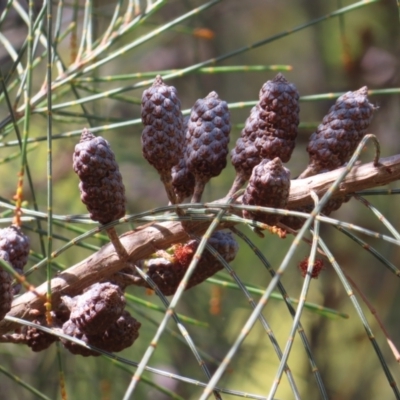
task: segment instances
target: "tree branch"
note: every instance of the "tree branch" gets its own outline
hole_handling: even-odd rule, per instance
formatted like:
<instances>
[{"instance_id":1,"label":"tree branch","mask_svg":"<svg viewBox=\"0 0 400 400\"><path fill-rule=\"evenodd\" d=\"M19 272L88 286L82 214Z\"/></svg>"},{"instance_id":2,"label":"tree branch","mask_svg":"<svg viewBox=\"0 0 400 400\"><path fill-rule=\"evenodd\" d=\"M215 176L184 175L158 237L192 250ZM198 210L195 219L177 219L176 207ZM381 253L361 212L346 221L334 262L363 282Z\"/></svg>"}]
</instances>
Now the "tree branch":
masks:
<instances>
[{"instance_id":1,"label":"tree branch","mask_svg":"<svg viewBox=\"0 0 400 400\"><path fill-rule=\"evenodd\" d=\"M125 263L119 259L111 243L104 246L98 251L79 263L62 272L51 280L53 307L57 308L63 295L75 296L88 286L112 275L125 267ZM130 262L134 262L149 256L157 250L166 248L175 243L187 241L189 237L187 232L180 222L166 222L149 224L121 235L120 239L128 254ZM387 158L381 159L379 165L375 166L371 163L357 166L348 174L333 197L341 196L362 190L384 185L400 179L400 154ZM292 180L288 206L292 209L313 203L310 194L313 190L320 198L325 193L343 170L342 168L330 172L298 180ZM32 292L28 292L14 300L9 316L31 320L45 312L43 300ZM194 234L203 234L208 227L209 222L190 222L190 231ZM12 322L4 320L0 322L0 335L15 329L17 325ZM40 295L45 295L47 288L47 282L35 289Z\"/></svg>"},{"instance_id":2,"label":"tree branch","mask_svg":"<svg viewBox=\"0 0 400 400\"><path fill-rule=\"evenodd\" d=\"M400 179L400 154L389 157L380 159L377 167L372 162L354 167L349 173L341 184L337 192L334 193L332 197L337 197L363 190L385 185ZM291 209L313 203L310 192L314 190L320 199L326 192L339 175L343 172L344 168L340 168L333 171L301 179L291 181L291 185L288 206Z\"/></svg>"}]
</instances>

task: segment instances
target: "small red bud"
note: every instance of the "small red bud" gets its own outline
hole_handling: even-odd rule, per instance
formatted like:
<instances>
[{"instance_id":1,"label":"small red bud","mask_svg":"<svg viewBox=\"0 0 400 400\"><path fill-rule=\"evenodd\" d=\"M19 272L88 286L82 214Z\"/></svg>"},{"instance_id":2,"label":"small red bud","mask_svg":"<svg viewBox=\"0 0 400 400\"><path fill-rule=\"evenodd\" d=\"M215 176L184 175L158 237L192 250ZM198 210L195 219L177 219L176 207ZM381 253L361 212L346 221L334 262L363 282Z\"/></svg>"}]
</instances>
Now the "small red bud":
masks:
<instances>
[{"instance_id":1,"label":"small red bud","mask_svg":"<svg viewBox=\"0 0 400 400\"><path fill-rule=\"evenodd\" d=\"M314 266L311 275L311 277L317 279L320 273L324 268L324 264L322 259L316 259L314 263ZM309 258L307 256L305 259L300 262L298 267L299 267L302 277L305 277L307 273L308 262Z\"/></svg>"}]
</instances>

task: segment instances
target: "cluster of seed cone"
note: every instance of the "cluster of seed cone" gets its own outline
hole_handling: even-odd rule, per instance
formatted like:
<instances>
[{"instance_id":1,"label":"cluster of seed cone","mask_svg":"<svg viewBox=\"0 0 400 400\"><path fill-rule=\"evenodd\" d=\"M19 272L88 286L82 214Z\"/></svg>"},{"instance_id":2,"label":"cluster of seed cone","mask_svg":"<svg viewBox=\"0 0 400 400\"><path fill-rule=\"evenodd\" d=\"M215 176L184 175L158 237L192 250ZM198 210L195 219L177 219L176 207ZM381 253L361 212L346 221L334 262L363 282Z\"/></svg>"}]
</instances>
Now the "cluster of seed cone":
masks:
<instances>
[{"instance_id":1,"label":"cluster of seed cone","mask_svg":"<svg viewBox=\"0 0 400 400\"><path fill-rule=\"evenodd\" d=\"M250 180L243 197L243 204L248 205L281 208L286 208L290 183L288 171L281 164L288 161L294 148L299 120L298 94L296 88L284 78L282 74L278 74L274 79L265 83L260 91L260 102L252 109L250 115L231 155L232 163L236 170L236 178L228 195L233 195L246 180ZM315 133L311 135L307 150L310 157L309 165L299 178L303 178L338 168L348 162L362 138L366 133L375 108L368 100L366 86L356 91L346 93L338 98L325 117ZM280 222L296 230L303 224L303 220L295 217L280 218L274 215L251 211L243 211L245 218L252 218L271 225ZM326 215L338 209L349 197L331 199L321 211ZM313 205L298 209L296 211L311 212Z\"/></svg>"},{"instance_id":2,"label":"cluster of seed cone","mask_svg":"<svg viewBox=\"0 0 400 400\"><path fill-rule=\"evenodd\" d=\"M138 337L141 324L124 309L126 301L123 293L119 286L107 282L93 284L82 294L72 298L66 296L62 297L62 308L56 312L52 312L53 327L64 334L80 340L87 344L109 352L119 352L131 346ZM35 327L31 326L24 329L23 333L14 335L19 342L27 344L33 351L38 352L46 349L59 339L57 335L53 335ZM61 341L65 348L75 355L90 356L98 356L100 353L66 339L62 337ZM36 325L47 326L45 319L43 315L33 321Z\"/></svg>"},{"instance_id":3,"label":"cluster of seed cone","mask_svg":"<svg viewBox=\"0 0 400 400\"><path fill-rule=\"evenodd\" d=\"M30 246L29 238L22 232L21 228L15 225L10 225L12 226L0 229L0 258L12 266L17 273L21 275L23 274L23 269L27 262ZM12 286L12 276L0 266L0 320L2 320L9 310L10 310L13 296L19 292L21 285Z\"/></svg>"},{"instance_id":4,"label":"cluster of seed cone","mask_svg":"<svg viewBox=\"0 0 400 400\"><path fill-rule=\"evenodd\" d=\"M226 164L231 125L227 103L219 98L216 92L196 101L188 118L183 118L176 89L168 85L158 76L150 89L144 91L142 101L142 120L145 127L142 134L143 155L159 172L171 203L180 202L192 195L192 202L200 201L204 186L211 178L220 174ZM289 160L295 145L299 121L298 91L279 73L275 78L265 83L260 91L258 104L253 108L242 132L231 154L232 163L236 170L236 179L229 194L234 193L248 180L242 204L256 207L243 211L243 216L270 225L281 223L297 230L303 223L303 219L290 217L280 218L277 214L261 212L258 207L286 208L290 189L290 171L282 165ZM53 313L54 326L65 334L108 352L118 352L132 345L139 335L140 323L125 310L126 301L123 291L127 283L119 274L115 276L114 283L107 281L94 284L76 297L63 296L63 308ZM364 87L339 97L310 138L307 150L311 161L299 179L333 170L346 164L367 131L375 108L367 99L368 88ZM93 220L106 224L125 215L125 191L118 165L108 142L84 129L73 154L73 167L80 179L81 198ZM129 264L122 270L137 285L153 289L153 284L166 296L174 294L181 283L200 242L194 239L157 253L157 257L138 262L150 280L139 277ZM22 275L29 253L29 240L17 225L0 230L0 258ZM202 254L192 275L186 284L185 289L198 285L223 268L223 263L207 248ZM211 236L208 242L226 263L237 257L238 245L231 233L218 231ZM59 338L35 327L23 328L21 340L35 352L46 349ZM0 267L0 321L8 313L17 288L12 286L12 276ZM100 353L62 338L61 342L71 353L86 356L96 356ZM350 196L329 200L322 212L327 215L337 210ZM42 317L32 321L44 327L46 320ZM309 212L314 208L310 205L298 210Z\"/></svg>"},{"instance_id":5,"label":"cluster of seed cone","mask_svg":"<svg viewBox=\"0 0 400 400\"><path fill-rule=\"evenodd\" d=\"M142 136L143 155L159 170L163 169L171 170L171 180L174 191L174 202L181 202L184 198L192 196L192 202L200 201L204 186L210 178L219 174L225 166L230 130L230 118L227 104L219 98L215 92L211 92L206 98L197 100L192 109L189 118L183 119L180 110L180 104L176 97L176 89L165 84L158 76L152 87L144 92L142 100L142 119L145 126ZM288 170L281 164L288 162L294 149L299 123L299 95L295 86L280 73L275 78L266 82L260 90L258 103L252 109L239 138L231 154L231 160L236 172L236 177L228 196L232 195L249 180L243 200L243 204L267 207L285 208L287 204L290 182ZM310 139L307 149L310 157L310 162L307 168L299 177L302 178L338 168L348 161L365 133L371 121L374 107L367 99L368 88L364 87L356 91L347 93L339 97ZM279 216L259 212L245 211L244 216L269 224L277 224L280 220ZM348 197L330 201L322 211L327 214L339 208L342 203L348 200ZM285 219L286 225L295 228L294 219L290 217ZM157 156L155 161L151 161L149 154L156 150ZM183 142L179 127L181 126L186 138ZM312 209L311 205L299 211L308 211ZM165 128L167 121L171 126ZM157 130L157 134L148 134ZM170 160L169 164L162 160Z\"/></svg>"},{"instance_id":6,"label":"cluster of seed cone","mask_svg":"<svg viewBox=\"0 0 400 400\"><path fill-rule=\"evenodd\" d=\"M98 221L102 224L106 224L125 215L125 190L117 162L109 144L103 137L95 137L90 131L85 128L82 133L79 143L75 146L75 150L73 156L73 168L80 179L79 187L82 201L86 206L90 214L91 219Z\"/></svg>"},{"instance_id":7,"label":"cluster of seed cone","mask_svg":"<svg viewBox=\"0 0 400 400\"><path fill-rule=\"evenodd\" d=\"M183 119L176 89L165 84L160 76L157 76L151 88L144 91L142 98L142 121L145 127L142 133L142 152L147 161L154 166L160 175L171 203L178 203L192 195L192 203L200 200L205 184L213 177L217 176L226 165L230 128L230 116L227 103L219 98L217 92L212 92L204 98L196 101L191 111L189 118Z\"/></svg>"},{"instance_id":8,"label":"cluster of seed cone","mask_svg":"<svg viewBox=\"0 0 400 400\"><path fill-rule=\"evenodd\" d=\"M290 172L281 163L288 162L295 146L295 141L298 132L299 116L299 95L295 86L286 80L282 74L278 74L275 78L266 82L262 87L259 93L259 101L251 111L244 128L231 153L231 159L236 171L236 177L228 195L233 195L248 179L249 181L242 199L244 205L280 208L285 208L288 200L290 185ZM280 218L277 214L267 214L263 212L244 210L243 216L271 225L277 224Z\"/></svg>"},{"instance_id":9,"label":"cluster of seed cone","mask_svg":"<svg viewBox=\"0 0 400 400\"><path fill-rule=\"evenodd\" d=\"M239 189L250 177L254 167L260 163L263 159L271 160L277 157L284 163L288 162L295 146L295 141L298 132L299 116L299 95L295 86L291 83L287 81L283 75L279 73L275 78L266 82L262 87L259 93L259 101L251 111L249 118L245 121L245 126L231 153L231 160L236 172L236 179L229 194L232 194Z\"/></svg>"},{"instance_id":10,"label":"cluster of seed cone","mask_svg":"<svg viewBox=\"0 0 400 400\"><path fill-rule=\"evenodd\" d=\"M186 243L177 245L171 249L173 255L166 255L170 252L155 258L141 261L141 265L143 270L152 280L166 297L175 293L191 262L199 244L198 240L191 240ZM194 272L190 278L185 289L188 289L201 283L224 267L219 260L206 249L202 255ZM218 231L211 236L208 242L219 254L228 263L235 259L238 249L238 245L233 236L230 232ZM151 285L142 278L137 284L151 289Z\"/></svg>"},{"instance_id":11,"label":"cluster of seed cone","mask_svg":"<svg viewBox=\"0 0 400 400\"><path fill-rule=\"evenodd\" d=\"M338 98L314 133L311 135L307 149L310 159L308 167L298 178L302 178L330 171L345 165L350 159L355 150L362 139L366 134L372 118L375 108L369 101L367 95L369 90L365 86L354 92L348 92ZM332 212L340 208L342 204L350 199L349 195L329 200L322 210L323 214L328 215ZM287 216L281 222L293 229L299 229L305 220L295 217ZM309 213L313 209L312 205L295 210Z\"/></svg>"},{"instance_id":12,"label":"cluster of seed cone","mask_svg":"<svg viewBox=\"0 0 400 400\"><path fill-rule=\"evenodd\" d=\"M108 282L98 283L91 286L82 294L73 298L65 296L62 298L65 306L69 309L70 313L69 318L63 323L62 328L63 333L83 341L88 344L109 352L118 352L132 345L139 335L139 329L141 324L124 309L126 303L124 295L120 287ZM99 353L65 339L60 340L71 353L85 356L97 356Z\"/></svg>"}]
</instances>

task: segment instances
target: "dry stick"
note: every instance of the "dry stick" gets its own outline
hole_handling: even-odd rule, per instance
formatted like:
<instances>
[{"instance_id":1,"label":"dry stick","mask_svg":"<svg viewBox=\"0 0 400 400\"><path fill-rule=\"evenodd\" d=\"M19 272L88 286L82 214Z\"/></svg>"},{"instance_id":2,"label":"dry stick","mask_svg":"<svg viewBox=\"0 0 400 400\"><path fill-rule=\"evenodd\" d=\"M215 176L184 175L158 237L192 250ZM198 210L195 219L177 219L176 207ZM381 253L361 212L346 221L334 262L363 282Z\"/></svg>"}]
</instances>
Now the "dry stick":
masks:
<instances>
[{"instance_id":1,"label":"dry stick","mask_svg":"<svg viewBox=\"0 0 400 400\"><path fill-rule=\"evenodd\" d=\"M130 268L132 272L136 270L134 264L129 261L129 255L126 250L122 244L118 235L115 229L115 227L112 227L105 230L118 256L120 261L124 264L124 268L120 271L125 271ZM132 278L129 282L126 277L123 276L126 274L122 274L121 279L126 281L130 283L135 280L134 279L133 275Z\"/></svg>"},{"instance_id":2,"label":"dry stick","mask_svg":"<svg viewBox=\"0 0 400 400\"><path fill-rule=\"evenodd\" d=\"M206 184L207 183L209 179L207 180L196 177L195 180L195 186L193 194L191 199L191 203L200 203L201 201L202 195L204 191Z\"/></svg>"},{"instance_id":3,"label":"dry stick","mask_svg":"<svg viewBox=\"0 0 400 400\"><path fill-rule=\"evenodd\" d=\"M249 179L245 177L244 174L236 173L235 178L231 187L226 197L228 198L234 195L237 191L241 189L248 180Z\"/></svg>"},{"instance_id":4,"label":"dry stick","mask_svg":"<svg viewBox=\"0 0 400 400\"><path fill-rule=\"evenodd\" d=\"M129 256L126 250L122 244L116 231L114 227L113 227L106 229L107 234L117 253L119 257L121 262L126 263L129 257Z\"/></svg>"},{"instance_id":5,"label":"dry stick","mask_svg":"<svg viewBox=\"0 0 400 400\"><path fill-rule=\"evenodd\" d=\"M400 154L389 157L380 159L376 167L373 162L354 167L348 174L331 198L343 197L345 195L377 186L385 185L400 179ZM326 192L338 176L346 167L344 167L332 171L303 179L292 180L291 183L288 208L292 209L310 204L312 204L311 191L313 191L320 197Z\"/></svg>"},{"instance_id":6,"label":"dry stick","mask_svg":"<svg viewBox=\"0 0 400 400\"><path fill-rule=\"evenodd\" d=\"M119 258L113 245L110 243L72 267L62 272L51 280L52 300L55 310L60 303L62 295L74 296L80 293L87 287L99 281L112 275L125 267L126 263ZM184 242L190 239L180 222L169 222L160 224L154 224L128 232L120 236L121 245L125 248L131 262L145 258L154 253L154 248L166 248L177 242ZM32 320L45 311L43 299L28 291L14 300L9 316ZM17 324L3 320L0 324L0 335L16 328ZM207 224L202 223L197 230L195 223L191 226L192 232L200 234L206 230ZM36 289L39 294L45 294L47 289L47 281Z\"/></svg>"},{"instance_id":7,"label":"dry stick","mask_svg":"<svg viewBox=\"0 0 400 400\"><path fill-rule=\"evenodd\" d=\"M52 300L55 310L59 304L61 295L73 296L81 293L83 289L121 270L126 266L126 262L120 260L112 244L107 244L98 251L79 263L62 272L51 280ZM173 244L189 240L189 236L180 222L173 222L155 223L123 234L119 238L128 255L128 261L133 262L147 257L154 253L155 248L160 249L167 248ZM333 197L349 194L353 192L387 184L400 179L400 154L390 157L381 159L377 167L370 163L355 167L346 177ZM341 172L343 168L301 180L292 180L288 207L293 208L306 205L311 203L311 190L315 191L319 198L323 195ZM14 300L9 316L32 320L40 313L44 313L44 300L31 292L27 292ZM191 233L200 235L207 230L210 221L191 222L190 228ZM0 335L16 328L18 324L3 320L0 324ZM47 288L46 282L35 289L39 295L45 295ZM230 224L221 224L221 228Z\"/></svg>"},{"instance_id":8,"label":"dry stick","mask_svg":"<svg viewBox=\"0 0 400 400\"><path fill-rule=\"evenodd\" d=\"M176 204L177 202L176 196L174 190L172 183L172 177L171 172L169 169L168 171L164 171L160 174L160 178L162 182L164 185L167 196L171 204Z\"/></svg>"}]
</instances>

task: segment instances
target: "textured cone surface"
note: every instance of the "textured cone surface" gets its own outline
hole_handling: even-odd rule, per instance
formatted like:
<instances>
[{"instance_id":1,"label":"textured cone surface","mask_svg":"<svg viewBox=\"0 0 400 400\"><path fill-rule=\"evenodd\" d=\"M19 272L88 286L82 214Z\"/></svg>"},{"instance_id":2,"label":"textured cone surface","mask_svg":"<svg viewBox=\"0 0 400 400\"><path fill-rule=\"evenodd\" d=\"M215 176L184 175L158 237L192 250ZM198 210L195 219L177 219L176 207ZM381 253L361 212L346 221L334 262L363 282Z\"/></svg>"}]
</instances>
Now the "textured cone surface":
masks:
<instances>
[{"instance_id":1,"label":"textured cone surface","mask_svg":"<svg viewBox=\"0 0 400 400\"><path fill-rule=\"evenodd\" d=\"M13 298L13 292L11 284L12 280L11 275L0 266L0 321L4 319L5 315L10 311ZM9 262L9 257L7 252L3 250L0 250L0 258L5 261Z\"/></svg>"},{"instance_id":2,"label":"textured cone surface","mask_svg":"<svg viewBox=\"0 0 400 400\"><path fill-rule=\"evenodd\" d=\"M26 334L26 341L28 346L35 352L39 352L44 350L51 346L51 344L59 340L58 339L57 336L49 334L34 327L28 327ZM39 325L44 325L43 321L39 320L35 320L31 321Z\"/></svg>"},{"instance_id":3,"label":"textured cone surface","mask_svg":"<svg viewBox=\"0 0 400 400\"><path fill-rule=\"evenodd\" d=\"M103 137L96 137L88 130L84 128L80 141L75 147L75 151L73 155L73 167L80 179L79 187L82 201L86 206L90 214L91 220L99 221L102 225L125 216L125 190L117 162L109 144Z\"/></svg>"},{"instance_id":4,"label":"textured cone surface","mask_svg":"<svg viewBox=\"0 0 400 400\"><path fill-rule=\"evenodd\" d=\"M87 337L90 344L109 352L119 352L131 346L139 336L139 330L141 326L141 323L131 316L129 312L124 311L120 317L102 334Z\"/></svg>"},{"instance_id":5,"label":"textured cone surface","mask_svg":"<svg viewBox=\"0 0 400 400\"><path fill-rule=\"evenodd\" d=\"M192 108L186 134L186 161L189 171L195 176L196 180L206 182L213 177L218 176L225 167L227 162L229 135L231 129L230 116L227 103L219 98L217 92L211 92L206 98L197 100Z\"/></svg>"},{"instance_id":6,"label":"textured cone surface","mask_svg":"<svg viewBox=\"0 0 400 400\"><path fill-rule=\"evenodd\" d=\"M248 205L279 208L285 208L287 204L290 187L290 171L282 165L281 159L277 157L271 161L264 159L259 165L254 168L247 187L243 196L242 201L244 205ZM253 219L271 225L275 225L279 220L281 216L272 214L252 212L243 209L243 217Z\"/></svg>"},{"instance_id":7,"label":"textured cone surface","mask_svg":"<svg viewBox=\"0 0 400 400\"><path fill-rule=\"evenodd\" d=\"M266 82L262 87L259 94L259 102L252 109L234 149L231 153L231 160L238 174L242 176L244 180L248 180L254 167L259 164L262 159L271 159L278 157L284 162L288 162L295 146L295 141L298 132L299 116L299 95L295 86L287 81L282 74L278 74L274 79Z\"/></svg>"},{"instance_id":8,"label":"textured cone surface","mask_svg":"<svg viewBox=\"0 0 400 400\"><path fill-rule=\"evenodd\" d=\"M9 263L16 269L22 270L27 262L28 257L30 248L30 242L28 237L22 232L21 228L15 225L10 225L12 226L6 228L0 229L0 250L5 251L8 255L9 259Z\"/></svg>"},{"instance_id":9,"label":"textured cone surface","mask_svg":"<svg viewBox=\"0 0 400 400\"><path fill-rule=\"evenodd\" d=\"M13 295L15 295L19 294L22 287L22 285L18 280L17 282L13 284ZM20 276L24 275L24 273L22 269L15 268L15 272L17 272Z\"/></svg>"},{"instance_id":10,"label":"textured cone surface","mask_svg":"<svg viewBox=\"0 0 400 400\"><path fill-rule=\"evenodd\" d=\"M91 350L84 347L80 345L65 339L60 339L65 348L73 354L76 355L81 355L85 357L92 356L100 356L100 353ZM80 330L70 319L63 324L62 329L63 333L70 336L75 338L81 340L87 344L89 343L87 336L82 332Z\"/></svg>"},{"instance_id":11,"label":"textured cone surface","mask_svg":"<svg viewBox=\"0 0 400 400\"><path fill-rule=\"evenodd\" d=\"M97 283L89 287L87 291L73 299L74 304L71 310L70 318L73 323L78 327L80 331L88 335L92 335L104 332L107 328L117 320L122 313L126 303L124 295L121 289L117 286L108 282Z\"/></svg>"},{"instance_id":12,"label":"textured cone surface","mask_svg":"<svg viewBox=\"0 0 400 400\"><path fill-rule=\"evenodd\" d=\"M260 90L258 116L260 120L258 127L259 130L265 133L261 135L257 135L257 139L254 141L260 152L261 157L272 159L278 156L284 162L288 162L295 146L295 141L298 132L299 116L299 95L295 86L287 81L280 72L273 80L266 82Z\"/></svg>"},{"instance_id":13,"label":"textured cone surface","mask_svg":"<svg viewBox=\"0 0 400 400\"><path fill-rule=\"evenodd\" d=\"M198 246L198 242L194 239L182 245L177 247L175 251L175 262L162 258L157 258L146 261L146 267L145 271L150 278L155 282L163 294L167 296L174 294L187 269ZM205 250L193 274L189 280L186 290L202 282L223 268L223 265L209 252ZM230 232L226 232L218 231L213 234L209 240L209 244L214 247L227 263L231 261L236 257L238 249L238 245L233 236ZM139 285L150 287L144 280Z\"/></svg>"},{"instance_id":14,"label":"textured cone surface","mask_svg":"<svg viewBox=\"0 0 400 400\"><path fill-rule=\"evenodd\" d=\"M181 111L181 105L178 97L176 88L165 84L160 76L157 76L152 86L143 92L141 112L142 121L145 127L141 137L143 155L150 164L154 166L162 176L166 171L170 171L173 166L178 164L182 156L184 139L183 117Z\"/></svg>"},{"instance_id":15,"label":"textured cone surface","mask_svg":"<svg viewBox=\"0 0 400 400\"><path fill-rule=\"evenodd\" d=\"M330 109L328 113L323 119L322 123L318 127L316 132L311 135L307 149L310 158L309 169L315 174L325 169L332 170L341 166L350 159L360 141L367 132L375 107L367 100L368 88L365 86L358 90L353 92L348 92L338 98L335 104Z\"/></svg>"},{"instance_id":16,"label":"textured cone surface","mask_svg":"<svg viewBox=\"0 0 400 400\"><path fill-rule=\"evenodd\" d=\"M195 184L195 178L193 174L189 170L187 166L184 158L182 158L179 163L172 168L172 184L174 188L175 193L179 202L182 202L184 199L193 195Z\"/></svg>"},{"instance_id":17,"label":"textured cone surface","mask_svg":"<svg viewBox=\"0 0 400 400\"><path fill-rule=\"evenodd\" d=\"M172 181L172 185L177 199L177 203L182 202L185 198L193 196L195 185L195 179L194 175L190 172L187 166L186 157L186 144L185 142L183 153L178 163L179 164L174 165L171 172ZM186 116L183 120L183 124L184 140L186 140L186 134L189 120L191 116Z\"/></svg>"},{"instance_id":18,"label":"textured cone surface","mask_svg":"<svg viewBox=\"0 0 400 400\"><path fill-rule=\"evenodd\" d=\"M261 159L259 152L255 144L249 139L244 137L240 137L237 141L235 146L231 153L231 161L234 167L235 167L236 173L242 177L243 181L246 181L250 178L253 168L260 163Z\"/></svg>"}]
</instances>

